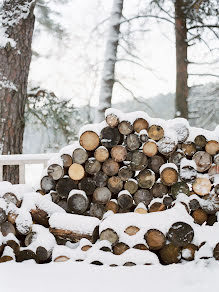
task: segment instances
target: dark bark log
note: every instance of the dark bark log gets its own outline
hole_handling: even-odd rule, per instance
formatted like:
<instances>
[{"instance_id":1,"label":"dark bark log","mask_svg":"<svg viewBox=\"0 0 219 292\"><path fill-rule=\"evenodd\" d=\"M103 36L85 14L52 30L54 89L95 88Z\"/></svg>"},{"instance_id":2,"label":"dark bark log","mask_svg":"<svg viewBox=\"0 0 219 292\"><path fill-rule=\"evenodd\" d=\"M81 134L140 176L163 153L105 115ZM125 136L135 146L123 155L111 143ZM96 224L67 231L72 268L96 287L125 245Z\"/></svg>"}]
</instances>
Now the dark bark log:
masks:
<instances>
[{"instance_id":1,"label":"dark bark log","mask_svg":"<svg viewBox=\"0 0 219 292\"><path fill-rule=\"evenodd\" d=\"M119 194L118 199L117 199L119 207L124 210L126 210L130 209L133 205L133 200L132 196L125 193L121 193L123 194Z\"/></svg>"},{"instance_id":2,"label":"dark bark log","mask_svg":"<svg viewBox=\"0 0 219 292\"><path fill-rule=\"evenodd\" d=\"M120 255L124 253L125 251L129 249L129 246L126 244L122 242L120 242L116 243L113 247L113 253L116 255Z\"/></svg>"},{"instance_id":3,"label":"dark bark log","mask_svg":"<svg viewBox=\"0 0 219 292\"><path fill-rule=\"evenodd\" d=\"M125 142L127 146L128 150L133 151L139 149L140 145L141 145L138 135L134 134L129 134L126 139Z\"/></svg>"},{"instance_id":4,"label":"dark bark log","mask_svg":"<svg viewBox=\"0 0 219 292\"><path fill-rule=\"evenodd\" d=\"M185 154L181 151L183 150L178 150L176 151L170 155L169 160L170 163L174 163L178 168L180 165L181 160L185 157Z\"/></svg>"},{"instance_id":5,"label":"dark bark log","mask_svg":"<svg viewBox=\"0 0 219 292\"><path fill-rule=\"evenodd\" d=\"M213 251L213 255L216 260L219 260L219 243L217 243Z\"/></svg>"},{"instance_id":6,"label":"dark bark log","mask_svg":"<svg viewBox=\"0 0 219 292\"><path fill-rule=\"evenodd\" d=\"M167 234L167 239L176 246L177 246L181 247L186 246L192 242L194 235L194 231L192 227L188 224L183 222L177 222L172 225Z\"/></svg>"},{"instance_id":7,"label":"dark bark log","mask_svg":"<svg viewBox=\"0 0 219 292\"><path fill-rule=\"evenodd\" d=\"M167 207L171 207L173 202L173 198L169 196L165 197L163 200L163 204Z\"/></svg>"},{"instance_id":8,"label":"dark bark log","mask_svg":"<svg viewBox=\"0 0 219 292\"><path fill-rule=\"evenodd\" d=\"M68 154L65 154L61 155L61 158L63 162L63 167L65 168L69 168L73 162L72 157Z\"/></svg>"},{"instance_id":9,"label":"dark bark log","mask_svg":"<svg viewBox=\"0 0 219 292\"><path fill-rule=\"evenodd\" d=\"M178 194L182 193L187 195L188 197L190 194L189 185L188 187L187 183L183 182L179 182L175 183L175 184L171 186L171 194L174 199L176 199L178 195Z\"/></svg>"},{"instance_id":10,"label":"dark bark log","mask_svg":"<svg viewBox=\"0 0 219 292\"><path fill-rule=\"evenodd\" d=\"M108 176L104 173L104 172L100 171L94 175L93 179L95 183L96 186L99 187L103 187L107 185Z\"/></svg>"},{"instance_id":11,"label":"dark bark log","mask_svg":"<svg viewBox=\"0 0 219 292\"><path fill-rule=\"evenodd\" d=\"M24 113L27 96L27 84L32 53L31 48L32 38L34 27L35 18L33 13L35 5L35 2L28 0L15 0L11 1L4 1L2 11L7 16L6 20L3 24L5 27L7 35L16 42L16 46L12 47L9 41L5 47L0 48L0 81L3 85L0 88L0 142L1 147L0 154L18 154L22 153L24 128L25 124ZM10 181L12 183L19 183L19 170L17 166L4 166L4 180ZM26 17L20 17L23 13L23 7L30 6L29 14L27 13ZM14 24L9 25L10 22Z\"/></svg>"},{"instance_id":12,"label":"dark bark log","mask_svg":"<svg viewBox=\"0 0 219 292\"><path fill-rule=\"evenodd\" d=\"M119 177L124 181L126 181L130 179L131 177L132 179L133 174L134 174L130 167L126 166L125 166L121 168L120 167L118 174Z\"/></svg>"},{"instance_id":13,"label":"dark bark log","mask_svg":"<svg viewBox=\"0 0 219 292\"><path fill-rule=\"evenodd\" d=\"M102 231L100 235L100 240L107 240L112 244L114 244L118 242L119 238L119 237L115 231L109 228L107 229Z\"/></svg>"},{"instance_id":14,"label":"dark bark log","mask_svg":"<svg viewBox=\"0 0 219 292\"><path fill-rule=\"evenodd\" d=\"M148 160L145 154L142 152L136 150L131 153L131 161L130 166L133 171L140 171L146 168L148 164Z\"/></svg>"},{"instance_id":15,"label":"dark bark log","mask_svg":"<svg viewBox=\"0 0 219 292\"><path fill-rule=\"evenodd\" d=\"M134 200L137 206L139 203L143 203L147 206L148 206L153 198L153 197L149 190L141 189L139 189L134 195Z\"/></svg>"},{"instance_id":16,"label":"dark bark log","mask_svg":"<svg viewBox=\"0 0 219 292\"><path fill-rule=\"evenodd\" d=\"M83 178L81 181L80 181L78 185L80 190L83 190L88 196L93 194L95 190L96 187L95 182L92 178L88 177Z\"/></svg>"},{"instance_id":17,"label":"dark bark log","mask_svg":"<svg viewBox=\"0 0 219 292\"><path fill-rule=\"evenodd\" d=\"M148 162L148 167L157 174L158 173L159 173L160 168L165 162L164 158L158 155L154 155L156 156L151 157Z\"/></svg>"},{"instance_id":18,"label":"dark bark log","mask_svg":"<svg viewBox=\"0 0 219 292\"><path fill-rule=\"evenodd\" d=\"M73 212L78 214L82 214L87 210L89 203L87 196L85 194L77 193L76 193L72 195L71 194L69 198L68 196L68 202L67 200L69 210Z\"/></svg>"},{"instance_id":19,"label":"dark bark log","mask_svg":"<svg viewBox=\"0 0 219 292\"><path fill-rule=\"evenodd\" d=\"M194 140L195 145L200 148L204 148L207 143L206 137L202 135L197 135Z\"/></svg>"},{"instance_id":20,"label":"dark bark log","mask_svg":"<svg viewBox=\"0 0 219 292\"><path fill-rule=\"evenodd\" d=\"M182 145L182 150L185 155L189 157L193 156L195 153L197 149L196 148L195 144L192 142L184 142Z\"/></svg>"},{"instance_id":21,"label":"dark bark log","mask_svg":"<svg viewBox=\"0 0 219 292\"><path fill-rule=\"evenodd\" d=\"M103 164L102 169L105 174L109 176L113 176L117 174L119 170L119 163L113 160L113 159L110 159L106 160Z\"/></svg>"},{"instance_id":22,"label":"dark bark log","mask_svg":"<svg viewBox=\"0 0 219 292\"><path fill-rule=\"evenodd\" d=\"M145 169L143 170L138 174L137 179L139 186L139 187L148 189L152 187L154 185L155 181L155 175L153 171L149 169Z\"/></svg>"},{"instance_id":23,"label":"dark bark log","mask_svg":"<svg viewBox=\"0 0 219 292\"><path fill-rule=\"evenodd\" d=\"M51 250L47 250L46 248L42 246L38 246L36 250L36 258L35 258L37 263L41 264L43 263L47 263L51 261L51 257L52 253Z\"/></svg>"},{"instance_id":24,"label":"dark bark log","mask_svg":"<svg viewBox=\"0 0 219 292\"><path fill-rule=\"evenodd\" d=\"M119 144L121 139L121 135L118 130L117 128L106 127L104 128L103 128L100 134L100 138L101 142L102 145L107 148L111 148Z\"/></svg>"},{"instance_id":25,"label":"dark bark log","mask_svg":"<svg viewBox=\"0 0 219 292\"><path fill-rule=\"evenodd\" d=\"M63 178L59 180L56 185L56 190L58 194L61 198L66 198L66 200L68 196L70 191L74 189L77 189L77 184L70 178Z\"/></svg>"},{"instance_id":26,"label":"dark bark log","mask_svg":"<svg viewBox=\"0 0 219 292\"><path fill-rule=\"evenodd\" d=\"M3 200L4 198L5 202L9 204L10 203L11 203L17 206L18 207L20 207L21 202L20 202L14 193L8 192L3 195Z\"/></svg>"},{"instance_id":27,"label":"dark bark log","mask_svg":"<svg viewBox=\"0 0 219 292\"><path fill-rule=\"evenodd\" d=\"M90 211L89 209L90 216L96 217L101 220L102 219L104 214L106 210L104 205L103 204L93 203L95 204L91 204Z\"/></svg>"},{"instance_id":28,"label":"dark bark log","mask_svg":"<svg viewBox=\"0 0 219 292\"><path fill-rule=\"evenodd\" d=\"M33 221L34 222L38 224L43 225L45 227L49 227L49 221L48 223L49 218L47 212L46 212L43 210L36 208L37 209L33 210L30 211Z\"/></svg>"},{"instance_id":29,"label":"dark bark log","mask_svg":"<svg viewBox=\"0 0 219 292\"><path fill-rule=\"evenodd\" d=\"M206 222L208 217L205 211L200 208L196 210L192 213L192 217L194 218L195 223L200 224L198 225L202 225L205 221Z\"/></svg>"},{"instance_id":30,"label":"dark bark log","mask_svg":"<svg viewBox=\"0 0 219 292\"><path fill-rule=\"evenodd\" d=\"M1 231L3 236L7 236L10 232L11 233L15 235L16 234L15 227L10 222L6 221L7 222L2 223L0 227L0 231Z\"/></svg>"},{"instance_id":31,"label":"dark bark log","mask_svg":"<svg viewBox=\"0 0 219 292\"><path fill-rule=\"evenodd\" d=\"M81 240L83 238L85 238L91 241L92 239L92 235L84 233L78 233L68 230L59 229L51 228L50 226L49 230L55 237L73 242L77 242Z\"/></svg>"},{"instance_id":32,"label":"dark bark log","mask_svg":"<svg viewBox=\"0 0 219 292\"><path fill-rule=\"evenodd\" d=\"M162 263L166 264L170 264L177 263L181 260L181 251L179 247L174 245L171 243L166 245L159 251L161 252L159 252L161 259Z\"/></svg>"},{"instance_id":33,"label":"dark bark log","mask_svg":"<svg viewBox=\"0 0 219 292\"><path fill-rule=\"evenodd\" d=\"M16 261L18 262L22 262L26 260L34 259L34 260L36 259L36 255L35 254L32 250L26 249L21 251L20 251L16 257Z\"/></svg>"},{"instance_id":34,"label":"dark bark log","mask_svg":"<svg viewBox=\"0 0 219 292\"><path fill-rule=\"evenodd\" d=\"M194 211L200 208L200 204L198 200L194 199L192 199L189 203L189 207L191 211Z\"/></svg>"},{"instance_id":35,"label":"dark bark log","mask_svg":"<svg viewBox=\"0 0 219 292\"><path fill-rule=\"evenodd\" d=\"M85 171L89 174L94 175L100 171L101 167L101 163L94 158L92 158L94 157L90 158L86 161L85 166Z\"/></svg>"},{"instance_id":36,"label":"dark bark log","mask_svg":"<svg viewBox=\"0 0 219 292\"><path fill-rule=\"evenodd\" d=\"M151 193L154 198L161 198L168 193L168 187L165 185L161 183L155 183L151 189Z\"/></svg>"}]
</instances>

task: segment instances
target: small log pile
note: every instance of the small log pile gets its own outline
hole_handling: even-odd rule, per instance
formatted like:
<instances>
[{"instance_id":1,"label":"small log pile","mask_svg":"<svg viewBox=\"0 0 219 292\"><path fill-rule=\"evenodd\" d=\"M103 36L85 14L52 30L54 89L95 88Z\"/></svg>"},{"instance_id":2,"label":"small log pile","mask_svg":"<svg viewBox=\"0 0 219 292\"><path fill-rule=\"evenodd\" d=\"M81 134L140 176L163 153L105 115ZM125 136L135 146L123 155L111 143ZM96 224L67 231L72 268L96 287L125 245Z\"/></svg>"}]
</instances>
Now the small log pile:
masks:
<instances>
[{"instance_id":1,"label":"small log pile","mask_svg":"<svg viewBox=\"0 0 219 292\"><path fill-rule=\"evenodd\" d=\"M106 121L96 125L87 125L81 129L79 143L63 148L58 156L50 161L35 192L16 192L18 188L6 187L2 192L0 186L0 262L14 259L19 262L29 259L34 259L38 263L45 263L53 260L58 262L69 259L80 260L85 259L59 250L57 244L61 246L70 243L83 242L86 238L90 243L83 247L82 251L86 254L102 241L105 245L100 247L101 253L110 250L113 257L104 262L98 258L91 260L88 256L86 260L91 263L117 265L114 256L120 254L125 262L119 262L127 266L135 264L123 255L128 253L132 259L133 248L138 258L144 251L150 260L145 259L143 264L150 264L158 261L164 264L177 263L182 259L192 260L200 249L205 253L207 243L194 241L194 230L198 227L206 226L213 227L218 224L219 198L219 133L218 128L213 132L190 127L187 121L179 118L167 121L151 118L143 112L128 114L110 109L106 111ZM122 236L114 225L102 228L109 217L118 216L133 216L133 218L144 218L144 224L140 226L136 220L132 224L125 226ZM167 218L162 219L162 215L177 209L179 204L185 211L184 216L173 222ZM212 250L212 254L202 256L200 252L200 258L214 257L219 259L219 240L207 250ZM151 217L158 218L159 223L146 226ZM163 219L166 223L168 230L158 228ZM48 239L47 244L43 244L43 235ZM74 250L82 249L81 245ZM183 220L187 216L187 221Z\"/></svg>"}]
</instances>

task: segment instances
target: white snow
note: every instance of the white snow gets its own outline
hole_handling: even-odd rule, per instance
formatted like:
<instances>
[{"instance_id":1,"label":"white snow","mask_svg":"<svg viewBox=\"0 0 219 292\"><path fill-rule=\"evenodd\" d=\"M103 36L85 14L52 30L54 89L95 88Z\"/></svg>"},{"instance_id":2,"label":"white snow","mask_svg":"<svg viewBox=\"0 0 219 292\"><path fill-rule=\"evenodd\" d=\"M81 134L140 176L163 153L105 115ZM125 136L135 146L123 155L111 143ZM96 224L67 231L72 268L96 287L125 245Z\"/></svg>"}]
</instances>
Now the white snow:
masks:
<instances>
[{"instance_id":1,"label":"white snow","mask_svg":"<svg viewBox=\"0 0 219 292\"><path fill-rule=\"evenodd\" d=\"M167 163L163 164L160 168L160 173L162 173L162 171L166 168L171 168L175 169L178 173L178 169L177 166L173 163Z\"/></svg>"}]
</instances>

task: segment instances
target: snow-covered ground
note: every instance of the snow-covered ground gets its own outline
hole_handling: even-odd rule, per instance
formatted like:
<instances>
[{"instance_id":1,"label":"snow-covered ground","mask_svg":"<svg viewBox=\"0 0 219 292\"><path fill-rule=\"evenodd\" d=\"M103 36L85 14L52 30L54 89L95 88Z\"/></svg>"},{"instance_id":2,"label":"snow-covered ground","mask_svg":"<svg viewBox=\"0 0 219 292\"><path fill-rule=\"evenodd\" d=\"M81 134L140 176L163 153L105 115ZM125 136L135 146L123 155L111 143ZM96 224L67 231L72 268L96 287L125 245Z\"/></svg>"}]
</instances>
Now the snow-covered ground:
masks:
<instances>
[{"instance_id":1,"label":"snow-covered ground","mask_svg":"<svg viewBox=\"0 0 219 292\"><path fill-rule=\"evenodd\" d=\"M218 283L218 279L219 263L214 260L202 260L202 261L183 264L164 266L159 265L149 266L121 267L109 267L90 265L82 263L69 262L38 265L31 261L24 262L20 264L16 263L5 263L0 265L0 272L1 278L0 291L5 292L46 292L75 291L82 292L86 291L93 292L112 292L151 291L156 292L160 291L165 292L196 292L217 291Z\"/></svg>"}]
</instances>

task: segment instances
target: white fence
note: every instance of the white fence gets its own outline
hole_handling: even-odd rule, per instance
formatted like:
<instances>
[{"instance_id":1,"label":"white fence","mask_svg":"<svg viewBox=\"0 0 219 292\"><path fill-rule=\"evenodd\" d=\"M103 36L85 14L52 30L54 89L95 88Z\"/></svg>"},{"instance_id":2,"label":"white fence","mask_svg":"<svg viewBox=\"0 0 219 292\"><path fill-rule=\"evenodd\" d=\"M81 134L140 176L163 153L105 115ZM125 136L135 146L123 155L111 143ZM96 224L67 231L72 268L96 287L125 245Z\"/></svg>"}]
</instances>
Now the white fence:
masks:
<instances>
[{"instance_id":1,"label":"white fence","mask_svg":"<svg viewBox=\"0 0 219 292\"><path fill-rule=\"evenodd\" d=\"M48 153L46 154L26 154L6 155L0 155L0 181L3 181L3 166L14 165L18 165L19 167L19 183L24 184L25 182L25 165L30 164L43 164L45 168L47 165L48 160L56 154L52 153Z\"/></svg>"}]
</instances>

